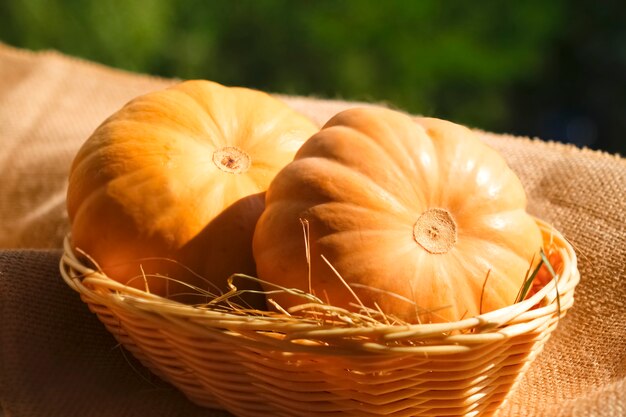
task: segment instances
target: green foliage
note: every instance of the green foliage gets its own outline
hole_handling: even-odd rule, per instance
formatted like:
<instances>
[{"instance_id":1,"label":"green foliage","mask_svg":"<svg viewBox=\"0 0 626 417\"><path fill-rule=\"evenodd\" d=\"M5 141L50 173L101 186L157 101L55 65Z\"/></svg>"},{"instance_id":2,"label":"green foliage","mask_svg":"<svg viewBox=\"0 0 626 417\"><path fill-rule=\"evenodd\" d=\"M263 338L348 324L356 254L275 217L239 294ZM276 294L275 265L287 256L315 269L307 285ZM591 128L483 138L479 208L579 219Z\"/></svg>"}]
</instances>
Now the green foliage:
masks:
<instances>
[{"instance_id":1,"label":"green foliage","mask_svg":"<svg viewBox=\"0 0 626 417\"><path fill-rule=\"evenodd\" d=\"M384 102L411 112L440 117L491 130L506 130L519 125L516 115L518 108L512 98L519 98L520 85L539 89L555 48L571 25L572 5L564 0L512 2L486 1L474 2L426 0L418 1L390 0L300 0L185 1L163 0L23 0L0 2L0 40L18 46L34 49L51 48L120 68L170 77L211 79L229 85L242 85L274 92Z\"/></svg>"}]
</instances>

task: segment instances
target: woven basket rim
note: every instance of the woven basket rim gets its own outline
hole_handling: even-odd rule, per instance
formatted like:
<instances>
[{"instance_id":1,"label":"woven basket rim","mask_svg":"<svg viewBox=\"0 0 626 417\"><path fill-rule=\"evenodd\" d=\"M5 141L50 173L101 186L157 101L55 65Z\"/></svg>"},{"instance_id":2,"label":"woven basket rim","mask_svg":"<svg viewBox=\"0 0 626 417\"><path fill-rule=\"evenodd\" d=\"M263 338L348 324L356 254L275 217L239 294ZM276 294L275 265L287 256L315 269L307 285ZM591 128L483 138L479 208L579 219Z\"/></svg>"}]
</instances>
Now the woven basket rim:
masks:
<instances>
[{"instance_id":1,"label":"woven basket rim","mask_svg":"<svg viewBox=\"0 0 626 417\"><path fill-rule=\"evenodd\" d=\"M63 256L60 261L61 276L69 286L91 302L131 311L135 314L153 320L155 316L178 325L195 327L198 333L208 330L221 331L226 337L229 332L247 335L263 344L277 340L272 333L280 334L282 341L290 343L290 347L310 349L333 345L335 341L342 339L358 340L359 349L370 353L391 350L400 353L426 352L431 354L468 351L477 344L518 336L528 331L529 327L544 325L553 315L562 315L573 305L573 292L580 279L577 267L577 259L573 247L554 227L539 219L535 219L544 236L544 240L556 245L562 257L564 267L562 273L530 297L518 303L473 317L454 322L418 324L385 324L349 327L324 324L310 319L286 318L276 318L261 316L246 316L216 311L184 304L126 286L83 264L72 250L69 234L65 239ZM425 345L403 346L402 341L419 341Z\"/></svg>"}]
</instances>

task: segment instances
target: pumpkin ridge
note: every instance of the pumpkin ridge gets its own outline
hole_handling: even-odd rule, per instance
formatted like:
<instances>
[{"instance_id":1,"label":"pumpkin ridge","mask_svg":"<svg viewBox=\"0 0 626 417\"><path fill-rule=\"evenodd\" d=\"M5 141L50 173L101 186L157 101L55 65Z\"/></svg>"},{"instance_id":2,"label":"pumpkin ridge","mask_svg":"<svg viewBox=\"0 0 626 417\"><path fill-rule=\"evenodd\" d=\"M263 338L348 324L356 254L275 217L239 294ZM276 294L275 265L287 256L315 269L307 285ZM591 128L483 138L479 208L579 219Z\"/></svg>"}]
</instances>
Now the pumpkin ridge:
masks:
<instances>
[{"instance_id":1,"label":"pumpkin ridge","mask_svg":"<svg viewBox=\"0 0 626 417\"><path fill-rule=\"evenodd\" d=\"M334 240L339 239L348 238L352 235L355 235L355 237L362 236L369 238L373 237L376 235L394 235L406 235L404 228L399 227L393 229L389 228L383 229L378 228L356 229L337 231L322 237L318 240L321 242L325 242ZM407 253L415 249L411 247L406 249ZM394 239L394 241L398 242L398 239ZM397 244L400 246L407 246L405 245Z\"/></svg>"},{"instance_id":2,"label":"pumpkin ridge","mask_svg":"<svg viewBox=\"0 0 626 417\"><path fill-rule=\"evenodd\" d=\"M425 188L431 188L433 183L438 183L441 179L441 163L437 149L436 143L437 138L432 138L426 128L404 113L400 113L387 109L384 110L389 114L388 117L376 117L375 112L373 116L380 120L380 124L393 136L395 140L384 140L385 145L397 145L394 150L402 157L402 161L394 161L400 166L403 171L408 170L414 179L436 175L436 178L429 178L429 182ZM427 168L423 160L423 154L413 154L412 149L422 149L428 147L428 154L432 163L436 164L436 168L427 173L422 171ZM419 187L416 182L411 181L412 189L415 194L419 199L425 190ZM392 124L391 117L395 118L393 123L398 123L402 125L403 129L399 134ZM424 202L425 206L431 204L435 199L432 194L429 194ZM374 141L389 154L389 152L382 144L379 140ZM401 178L407 177L403 174ZM409 141L416 142L411 144ZM404 164L408 161L407 165Z\"/></svg>"},{"instance_id":3,"label":"pumpkin ridge","mask_svg":"<svg viewBox=\"0 0 626 417\"><path fill-rule=\"evenodd\" d=\"M327 219L322 217L318 214L319 210L323 213L330 211L331 205L335 208L332 218L340 220L344 218L352 218L356 216L367 216L374 223L370 225L365 225L361 223L356 224L355 227L346 229L346 223L342 222L344 229L334 231L321 239L333 236L338 237L343 234L358 233L404 234L408 243L413 241L410 237L410 227L402 217L391 214L387 211L383 210L377 210L366 207L350 202L338 202L330 201L315 205L305 210L301 217L311 220L315 220L327 224L329 223ZM343 216L336 215L338 211L343 211Z\"/></svg>"},{"instance_id":4,"label":"pumpkin ridge","mask_svg":"<svg viewBox=\"0 0 626 417\"><path fill-rule=\"evenodd\" d=\"M378 209L383 211L392 209L392 213L411 213L407 203L399 199L395 193L390 192L384 187L379 184L368 175L343 164L339 161L333 159L320 157L313 157L298 159L301 161L315 159L314 165L323 172L327 171L332 169L335 174L333 183L344 185L346 190L350 189L349 185L356 178L365 181L368 187L360 187L367 190L364 192L358 193L359 199L366 196L367 201L377 203ZM336 198L345 203L350 202L359 207L360 203L346 199L355 193L340 192L338 195L339 186L333 190L332 195L324 196L327 198ZM322 168L321 164L328 164Z\"/></svg>"},{"instance_id":5,"label":"pumpkin ridge","mask_svg":"<svg viewBox=\"0 0 626 417\"><path fill-rule=\"evenodd\" d=\"M418 317L431 317L427 322L433 322L432 318L437 318L434 322L451 321L446 317L455 317L451 312L457 313L458 308L453 309L457 304L455 301L454 305L433 303L430 297L430 292L433 287L437 287L440 292L442 288L446 288L448 292L454 292L454 286L449 273L444 269L443 274L439 273L440 265L440 257L433 257L433 255L424 251L420 251L416 257L415 263L420 266L415 268L411 281L412 285L410 297L421 312ZM454 299L454 297L448 297L448 299ZM427 295L424 297L425 290ZM417 322L423 322L421 319ZM448 255L444 255L448 259ZM427 299L424 302L423 298Z\"/></svg>"},{"instance_id":6,"label":"pumpkin ridge","mask_svg":"<svg viewBox=\"0 0 626 417\"><path fill-rule=\"evenodd\" d=\"M76 203L68 204L68 214L70 221L81 216L84 211L89 209L93 202L101 197L106 192L106 188L103 186L92 190L87 197Z\"/></svg>"},{"instance_id":7,"label":"pumpkin ridge","mask_svg":"<svg viewBox=\"0 0 626 417\"><path fill-rule=\"evenodd\" d=\"M381 124L393 137L392 141L387 137L384 145L378 136L374 136L370 135L353 125L345 126L333 126L333 128L346 128L355 132L369 144L380 151L378 155L385 155L391 164L384 164L387 168L392 167L394 174L394 182L404 183L404 180L407 176L405 172L407 169L413 178L422 178L423 174L419 168L422 164L421 161L416 161L413 155L408 147L403 135L396 134L389 124L386 120ZM407 205L427 206L429 202L422 198L424 190L418 186L417 181L409 181L410 194L413 198L412 201L407 201ZM418 139L425 143L415 145L415 146L427 144L432 139L426 136ZM408 119L412 127L419 129L423 127L414 123ZM402 143L389 150L385 145L396 145L396 141ZM430 153L435 155L433 146ZM401 160L398 160L397 155L401 155ZM435 163L439 162L434 158Z\"/></svg>"},{"instance_id":8,"label":"pumpkin ridge","mask_svg":"<svg viewBox=\"0 0 626 417\"><path fill-rule=\"evenodd\" d=\"M446 256L446 262L451 262L451 260L457 264L456 268L449 265L443 266L440 259L435 260L436 264L434 273L436 275L430 279L441 280L442 276L445 279L447 287L452 297L448 298L452 301L452 305L445 307L452 309L452 315L445 315L450 317L450 321L460 320L463 315L473 316L475 312L471 308L473 303L467 301L466 297L459 297L467 293L472 294L470 280L458 280L454 278L451 271L457 270L461 270L467 265L459 262L459 257L451 256ZM461 307L466 307L462 312ZM432 306L432 308L437 308L437 306ZM461 264L461 268L457 267ZM462 300L461 302L456 300Z\"/></svg>"},{"instance_id":9,"label":"pumpkin ridge","mask_svg":"<svg viewBox=\"0 0 626 417\"><path fill-rule=\"evenodd\" d=\"M252 175L245 173L237 179L233 178L234 182L236 183L239 188L239 191L235 193L236 199L235 197L232 202L231 200L228 205L235 203L239 199L247 197L264 191L265 188L259 186Z\"/></svg>"},{"instance_id":10,"label":"pumpkin ridge","mask_svg":"<svg viewBox=\"0 0 626 417\"><path fill-rule=\"evenodd\" d=\"M111 122L106 128L115 131L121 128L125 130L132 128L140 130L142 134L136 134L133 137L125 132L123 140L118 140L118 134L114 134L114 139L109 138L102 143L99 148L112 149L120 148L124 149L131 145L142 149L142 155L151 155L147 151L155 138L161 140L166 137L171 150L175 149L182 154L195 155L195 152L183 149L187 146L192 145L199 147L214 146L201 137L206 133L192 130L188 124L179 127L166 125L155 127L150 124L133 119L128 120L116 120ZM108 132L99 132L96 133L103 136L110 135ZM153 151L152 154L161 154L157 151Z\"/></svg>"},{"instance_id":11,"label":"pumpkin ridge","mask_svg":"<svg viewBox=\"0 0 626 417\"><path fill-rule=\"evenodd\" d=\"M503 212L483 214L478 218L471 219L471 223L479 223L479 228L472 229L465 226L461 222L459 229L459 240L464 242L470 240L477 242L476 244L493 246L498 247L506 247L508 253L512 253L518 256L526 262L530 263L530 259L526 258L523 254L534 253L536 254L540 248L531 249L525 246L520 247L520 241L525 240L529 236L521 235L516 235L517 228L512 231L507 228L499 229L492 227L483 220L495 217L511 217L510 224L519 226L522 221L526 222L530 225L534 224L534 220L528 216L526 212L522 209L516 209Z\"/></svg>"},{"instance_id":12,"label":"pumpkin ridge","mask_svg":"<svg viewBox=\"0 0 626 417\"><path fill-rule=\"evenodd\" d=\"M498 272L490 269L484 270L479 266L488 264L489 260L481 256L476 256L473 260L479 259L482 262L467 262L467 257L462 254L460 250L455 250L449 260L453 260L456 264L449 269L460 271L465 270L470 279L461 280L465 290L460 294L471 295L472 300L465 303L470 306L476 306L476 310L471 312L468 308L467 317L471 317L486 312L480 304L480 299L484 287L485 295L484 300L494 296L498 296L498 302L502 302L499 295L493 291L493 287L489 285L494 279L498 279ZM490 296L486 296L488 291Z\"/></svg>"},{"instance_id":13,"label":"pumpkin ridge","mask_svg":"<svg viewBox=\"0 0 626 417\"><path fill-rule=\"evenodd\" d=\"M203 129L203 134L212 131L219 134L214 136L206 135L215 140L210 143L216 148L226 146L228 136L224 130L222 123L218 123L212 110L215 105L214 98L216 94L233 101L234 97L233 90L222 86L207 80L193 80L184 82L175 88L164 90L174 94L197 107L203 118L197 118L200 123L205 129ZM212 122L212 129L207 129L207 119ZM221 107L225 108L234 107L231 102L227 105Z\"/></svg>"},{"instance_id":14,"label":"pumpkin ridge","mask_svg":"<svg viewBox=\"0 0 626 417\"><path fill-rule=\"evenodd\" d=\"M515 250L514 247L509 246L507 243L511 241L510 239L506 239L496 240L492 237L480 236L476 234L466 234L460 237L459 241L463 241L464 244L469 244L466 242L473 241L475 245L479 245L491 247L498 248L506 247L507 253L513 254L518 258L529 264L530 264L530 259L528 259L522 254ZM536 253L538 254L540 247L536 248ZM535 261L537 261L537 256L535 256ZM504 233L503 235L508 235Z\"/></svg>"},{"instance_id":15,"label":"pumpkin ridge","mask_svg":"<svg viewBox=\"0 0 626 417\"><path fill-rule=\"evenodd\" d=\"M285 146L282 148L267 149L267 146L260 142L258 145L253 144L245 147L245 151L251 156L250 174L256 171L267 171L275 173L270 177L273 179L277 171L280 171L284 166L293 161L293 155L295 154L295 150L288 149L296 146ZM269 141L274 140L271 138L265 138L265 144ZM286 141L282 143L286 144L290 141ZM269 186L269 180L265 187Z\"/></svg>"},{"instance_id":16,"label":"pumpkin ridge","mask_svg":"<svg viewBox=\"0 0 626 417\"><path fill-rule=\"evenodd\" d=\"M150 195L151 207L150 212L157 213L155 221L149 224L147 228L141 229L137 229L141 232L147 232L148 235L165 233L169 233L174 228L172 224L172 218L176 217L174 214L184 209L177 207L175 203L181 196L171 191L175 188L168 183L161 183L158 189L158 194L151 190L153 180L151 175L153 168L144 168L132 171L109 181L105 187L105 193L118 204L125 214L135 219L135 224L141 224L140 220L145 214L146 209L136 209L137 205L129 202L135 201L126 197L130 195L135 195L139 196L146 195ZM151 191L145 193L146 189Z\"/></svg>"},{"instance_id":17,"label":"pumpkin ridge","mask_svg":"<svg viewBox=\"0 0 626 417\"><path fill-rule=\"evenodd\" d=\"M403 266L407 262L396 262L400 258L414 259L416 250L410 245L399 245L397 250L390 257L388 253L381 253L376 243L376 237L381 234L376 231L366 238L365 245L346 245L341 242L340 234L345 238L344 232L327 235L317 241L317 245L312 246L312 260L323 254L347 283L359 294L373 294L385 294L382 298L374 297L374 300L378 299L380 307L385 311L385 303L388 296L394 297L389 292L397 295L401 298L415 302L414 292L410 288L412 280L399 280L394 278L407 272ZM376 268L384 266L387 278L384 282L380 282L381 276L376 273ZM318 276L316 273L319 269L312 269L314 282ZM338 282L338 277L330 276L330 283ZM376 308L371 301L365 304L371 308ZM413 274L423 272L412 267ZM386 238L394 242L398 241L391 236ZM372 269L372 260L376 260L376 266ZM337 255L340 259L335 259L331 254ZM402 234L396 231L392 234ZM358 230L353 232L358 235ZM404 269L401 273L398 269Z\"/></svg>"},{"instance_id":18,"label":"pumpkin ridge","mask_svg":"<svg viewBox=\"0 0 626 417\"><path fill-rule=\"evenodd\" d=\"M75 186L68 190L68 212L75 211L71 208L76 204L82 204L81 195L90 194L93 189L104 187L109 180L110 175L102 175L100 172L99 175L93 175L90 167L95 164L92 162L101 156L96 152L81 152L80 159L76 159L71 169L71 173L68 180Z\"/></svg>"},{"instance_id":19,"label":"pumpkin ridge","mask_svg":"<svg viewBox=\"0 0 626 417\"><path fill-rule=\"evenodd\" d=\"M289 108L285 109L280 109L277 111L272 111L272 120L267 120L260 124L249 127L254 130L252 135L246 135L246 139L251 142L246 143L246 147L251 151L257 147L263 147L269 136L276 140L272 133L276 125L283 123L290 123L294 116L291 112ZM289 138L291 131L286 131L278 139L279 146L284 146L291 141ZM275 100L273 97L268 95L268 99ZM273 105L271 110L275 110Z\"/></svg>"},{"instance_id":20,"label":"pumpkin ridge","mask_svg":"<svg viewBox=\"0 0 626 417\"><path fill-rule=\"evenodd\" d=\"M323 160L331 161L335 165L327 167L324 171L334 172L335 168L359 174L360 178L367 179L367 184L371 185L371 189L383 190L382 195L390 196L408 212L413 212L415 208L426 207L427 201L422 198L422 193L416 181L405 182L401 166L391 154L379 143L360 131L349 126L331 126L331 130L321 131L319 139L315 135L312 140L313 144L308 147L306 143L298 154L297 159L302 160L308 158L319 158ZM352 141L358 141L361 146L366 146L375 152L378 158L385 157L385 161L377 160L375 164L378 170L374 172L367 172L355 165L355 161L350 160L350 154L346 160L345 154L341 153L330 157L319 154L324 152L324 148L316 147L316 140L325 140L324 134L333 135L343 130L350 134L341 134L341 139L349 141L347 145ZM395 185L390 188L390 184Z\"/></svg>"},{"instance_id":21,"label":"pumpkin ridge","mask_svg":"<svg viewBox=\"0 0 626 417\"><path fill-rule=\"evenodd\" d=\"M255 188L260 192L267 190L268 185L271 182L272 174L276 169L272 167L258 162L256 164L253 162L250 167L249 171L244 174L251 182ZM265 171L264 175L259 173ZM265 180L265 178L269 178L269 180Z\"/></svg>"},{"instance_id":22,"label":"pumpkin ridge","mask_svg":"<svg viewBox=\"0 0 626 417\"><path fill-rule=\"evenodd\" d=\"M500 265L493 261L498 259L503 255L493 252L501 252L513 257L514 261L510 258L508 264L515 262L520 264L527 265L527 269L532 269L531 263L531 259L526 258L524 255L512 250L507 245L506 249L502 247L502 243L497 243L481 237L475 237L471 240L480 242L479 244L471 243L475 246L479 245L487 249L484 253L476 254L471 261L462 263L467 269L467 265L473 265L477 267L480 265L494 267L483 270L482 274L486 276L487 270L491 269L490 275L487 287L492 293L490 298L497 297L502 306L512 303L515 300L506 300L501 295L501 291L493 291L493 287L489 286L489 282L493 283L502 274ZM506 285L511 291L515 295L523 283L524 276L514 277L509 276L507 280L502 280L498 285ZM536 248L537 253L532 265L536 265L539 259L538 253L540 248ZM477 281L480 274L476 271L474 275ZM491 254L487 257L485 253ZM459 260L463 257L459 255Z\"/></svg>"},{"instance_id":23,"label":"pumpkin ridge","mask_svg":"<svg viewBox=\"0 0 626 417\"><path fill-rule=\"evenodd\" d=\"M106 124L110 128L114 128L119 124L134 124L143 129L153 126L145 117L149 115L157 121L160 128L178 133L184 132L185 136L205 145L219 146L216 138L224 137L224 133L212 114L197 99L182 91L170 89L147 94L136 101L134 105L120 110L117 118L113 119ZM185 120L181 120L180 115L183 111L185 115ZM212 121L212 125L206 123L208 117ZM206 117L198 117L199 113ZM179 116L175 118L171 113Z\"/></svg>"},{"instance_id":24,"label":"pumpkin ridge","mask_svg":"<svg viewBox=\"0 0 626 417\"><path fill-rule=\"evenodd\" d=\"M326 134L331 135L335 135L339 132L346 132L342 134L340 139L354 141L356 142L352 147L356 147L355 145L365 144L378 150L377 155L379 156L384 155L391 164L386 163L383 165L393 167L394 170L399 170L398 165L395 160L383 146L379 142L357 128L353 126L339 125L333 125L335 126L325 127L320 131L324 136L316 136L310 142L315 143L325 139ZM309 151L310 146L307 146L303 152ZM342 159L338 160L338 162L345 161ZM400 171L397 176L402 176ZM336 138L335 137L334 141L341 140ZM337 156L343 156L341 153ZM304 157L308 157L307 153Z\"/></svg>"},{"instance_id":25,"label":"pumpkin ridge","mask_svg":"<svg viewBox=\"0 0 626 417\"><path fill-rule=\"evenodd\" d=\"M440 147L438 155L443 153L444 146L453 146L455 151L444 168L446 172L441 174L441 178L445 179L445 188L457 190L452 196L460 193L465 194L470 193L470 197L451 201L448 195L448 200L440 202L445 205L454 204L456 213L464 210L485 212L483 211L498 212L513 209L525 208L526 200L525 192L519 179L496 150L474 137L472 132L468 130L468 139L456 145L448 132L438 136L444 138L441 143L435 144ZM462 161L468 160L466 154L476 153L476 146L480 149L479 155L473 158L472 168L468 170L464 169ZM485 179L481 179L483 172L489 174ZM449 141L453 143L446 145L444 141ZM515 194L515 198L510 197Z\"/></svg>"}]
</instances>

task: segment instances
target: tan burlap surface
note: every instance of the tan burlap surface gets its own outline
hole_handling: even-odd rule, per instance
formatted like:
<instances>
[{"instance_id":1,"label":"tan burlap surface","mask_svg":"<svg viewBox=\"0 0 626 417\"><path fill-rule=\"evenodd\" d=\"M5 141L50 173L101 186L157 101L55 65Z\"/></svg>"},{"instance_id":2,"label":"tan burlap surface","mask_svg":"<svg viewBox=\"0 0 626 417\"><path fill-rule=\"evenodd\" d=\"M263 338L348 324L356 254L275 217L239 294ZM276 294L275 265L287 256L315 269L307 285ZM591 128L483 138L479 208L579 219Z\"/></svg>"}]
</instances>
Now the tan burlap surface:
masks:
<instances>
[{"instance_id":1,"label":"tan burlap surface","mask_svg":"<svg viewBox=\"0 0 626 417\"><path fill-rule=\"evenodd\" d=\"M119 346L70 289L65 286L58 273L61 239L69 231L64 202L68 168L75 152L92 130L107 116L135 95L165 86L173 81L120 72L53 53L31 53L0 45L0 323L0 402L6 417L70 416L221 416L225 413L197 408L169 386L149 374ZM485 141L500 151L521 178L528 192L530 212L554 224L577 248L582 279L575 304L524 379L517 392L503 408L500 416L626 416L626 159L563 145L502 135L483 134ZM339 110L354 105L346 102L284 97L287 102L321 124Z\"/></svg>"}]
</instances>

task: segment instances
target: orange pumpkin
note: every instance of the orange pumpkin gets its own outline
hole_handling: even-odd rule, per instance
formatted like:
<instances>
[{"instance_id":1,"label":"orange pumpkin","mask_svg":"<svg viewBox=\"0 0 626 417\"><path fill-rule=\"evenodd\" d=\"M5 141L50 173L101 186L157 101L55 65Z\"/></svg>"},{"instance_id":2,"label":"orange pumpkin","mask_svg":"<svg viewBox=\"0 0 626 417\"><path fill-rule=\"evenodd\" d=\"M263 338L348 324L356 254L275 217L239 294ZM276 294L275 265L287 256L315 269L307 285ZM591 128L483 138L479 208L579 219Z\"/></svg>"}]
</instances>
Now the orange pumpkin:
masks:
<instances>
[{"instance_id":1,"label":"orange pumpkin","mask_svg":"<svg viewBox=\"0 0 626 417\"><path fill-rule=\"evenodd\" d=\"M542 238L536 223L526 211L526 196L520 181L498 153L487 146L469 129L446 121L426 118L414 119L391 109L358 109L346 110L335 116L299 150L294 160L278 174L268 189L265 210L257 224L252 245L260 279L286 287L309 291L309 272L311 291L322 300L352 310L359 309L359 303L409 322L430 322L453 321L513 304L534 256L538 262ZM276 294L271 297L285 309L303 303L303 299L287 294ZM310 265L307 259L302 221L308 222Z\"/></svg>"},{"instance_id":2,"label":"orange pumpkin","mask_svg":"<svg viewBox=\"0 0 626 417\"><path fill-rule=\"evenodd\" d=\"M145 275L149 292L164 296L187 293L190 289L158 276L168 276L216 293L226 291L226 279L233 273L255 274L251 243L254 227L264 207L264 192L276 173L290 161L301 144L318 129L313 123L278 100L262 92L243 88L231 88L207 81L189 81L134 99L100 125L79 151L71 168L67 198L73 245L88 254L112 278L140 289L146 288Z\"/></svg>"}]
</instances>

